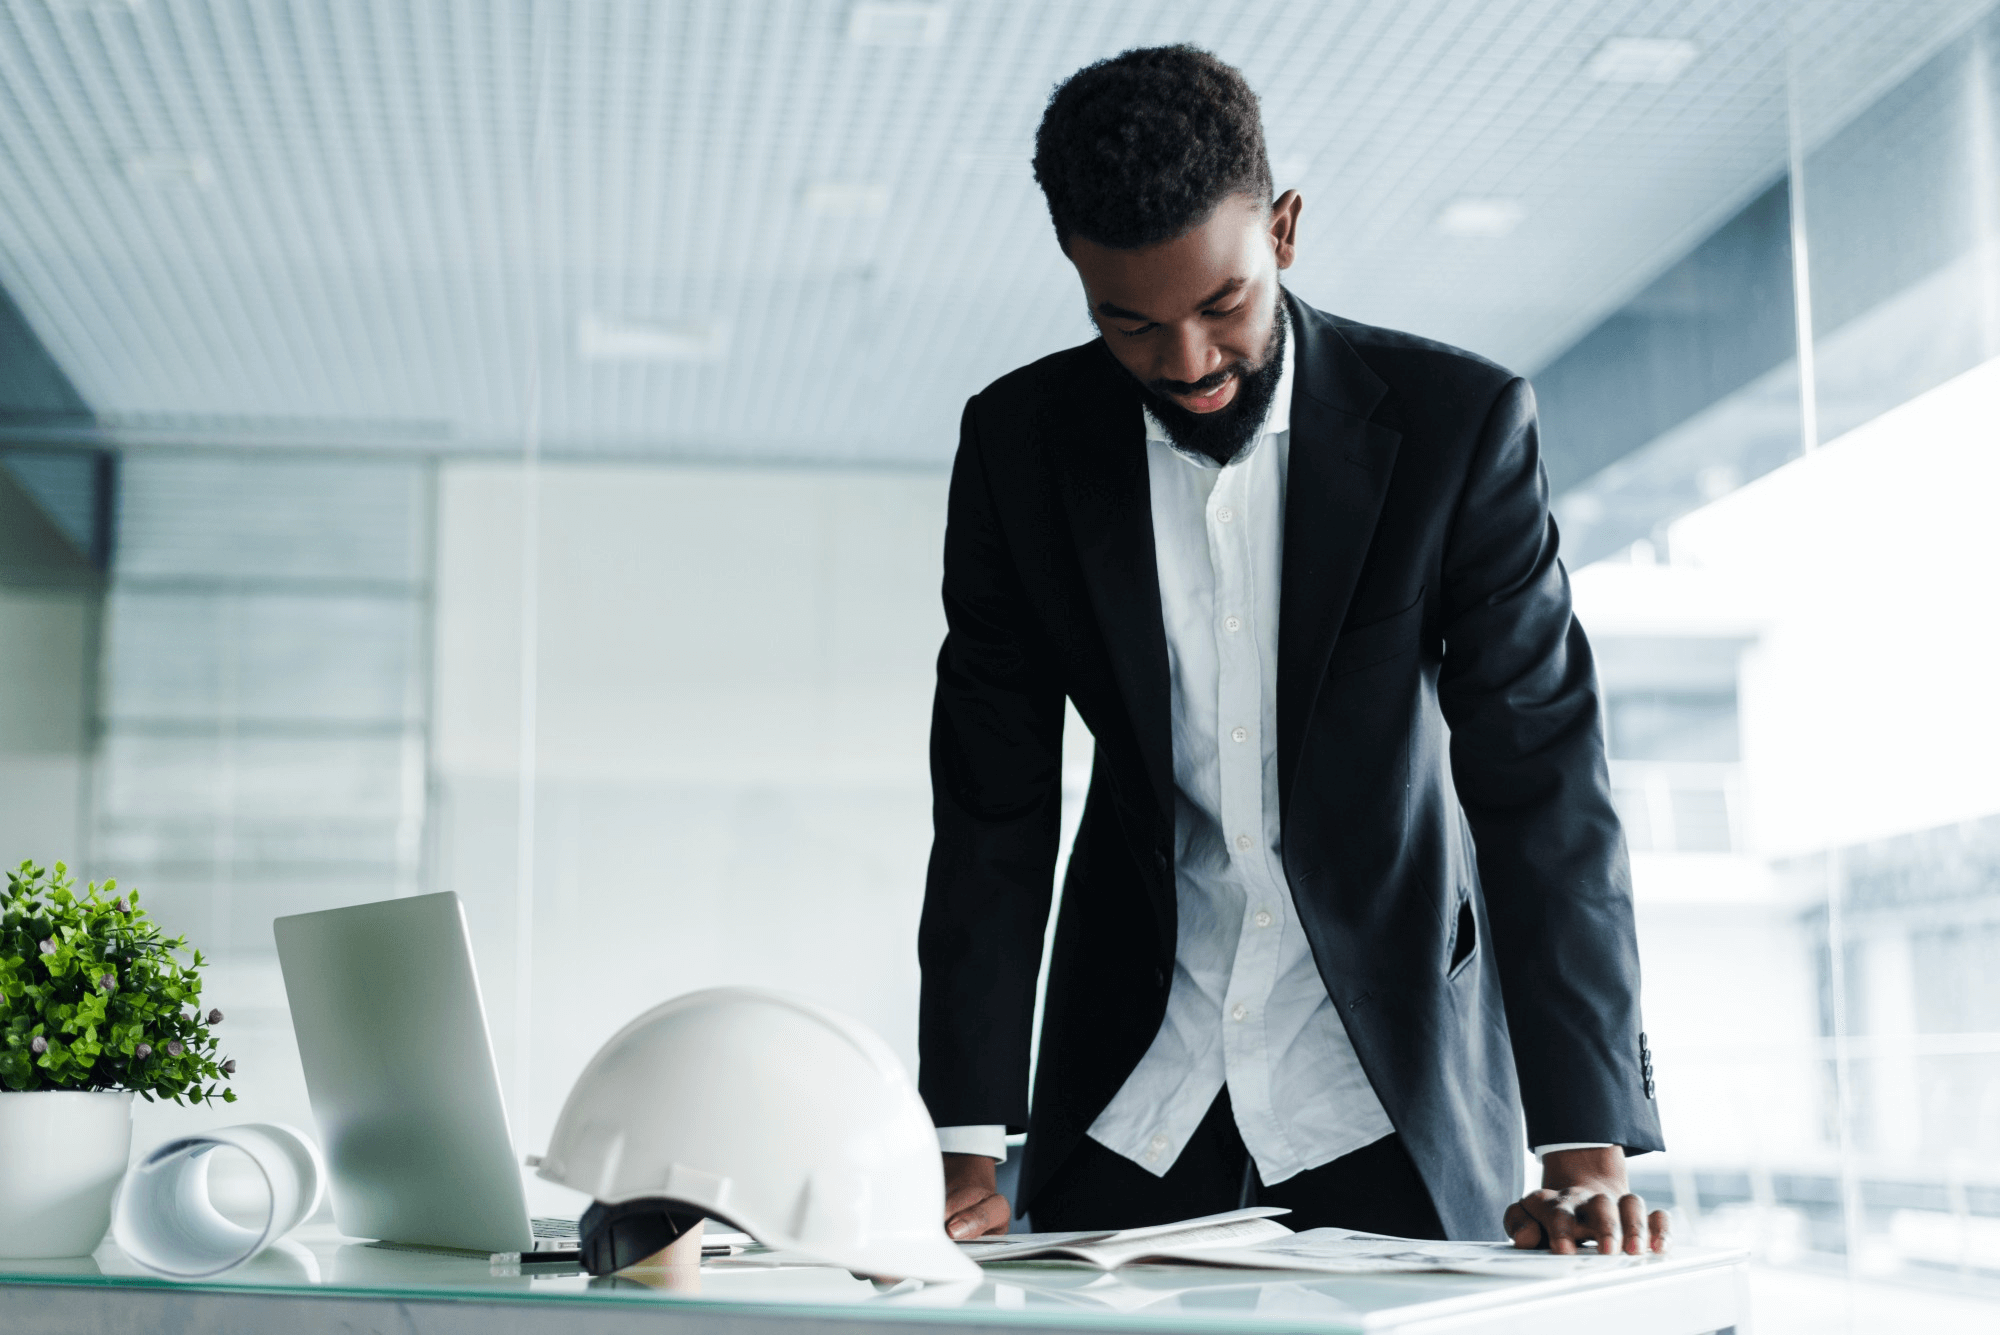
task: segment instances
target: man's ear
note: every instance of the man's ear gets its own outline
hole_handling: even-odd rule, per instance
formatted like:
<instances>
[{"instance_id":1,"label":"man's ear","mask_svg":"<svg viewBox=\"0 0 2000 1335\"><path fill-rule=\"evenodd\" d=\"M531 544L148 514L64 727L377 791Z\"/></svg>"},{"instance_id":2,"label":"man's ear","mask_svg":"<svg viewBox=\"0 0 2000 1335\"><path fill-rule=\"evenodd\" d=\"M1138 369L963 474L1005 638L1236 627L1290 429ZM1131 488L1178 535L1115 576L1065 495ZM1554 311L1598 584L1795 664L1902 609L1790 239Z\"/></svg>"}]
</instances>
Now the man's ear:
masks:
<instances>
[{"instance_id":1,"label":"man's ear","mask_svg":"<svg viewBox=\"0 0 2000 1335\"><path fill-rule=\"evenodd\" d=\"M1277 267L1281 270L1290 268L1295 258L1298 221L1302 210L1302 196L1295 190L1287 190L1272 205L1269 235L1272 243Z\"/></svg>"}]
</instances>

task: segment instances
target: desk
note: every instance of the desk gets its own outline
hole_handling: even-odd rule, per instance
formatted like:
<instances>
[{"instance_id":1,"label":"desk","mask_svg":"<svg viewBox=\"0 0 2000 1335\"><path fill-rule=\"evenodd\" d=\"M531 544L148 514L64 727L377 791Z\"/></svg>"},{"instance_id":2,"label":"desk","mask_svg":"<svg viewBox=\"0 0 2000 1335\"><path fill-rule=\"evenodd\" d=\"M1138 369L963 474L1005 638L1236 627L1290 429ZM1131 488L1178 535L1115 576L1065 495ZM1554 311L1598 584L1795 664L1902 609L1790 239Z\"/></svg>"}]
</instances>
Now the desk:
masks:
<instances>
[{"instance_id":1,"label":"desk","mask_svg":"<svg viewBox=\"0 0 2000 1335\"><path fill-rule=\"evenodd\" d=\"M224 1279L178 1284L146 1276L109 1241L91 1258L66 1262L0 1262L0 1327L10 1335L152 1335L161 1332L243 1335L394 1332L405 1335L856 1335L860 1332L1242 1331L1389 1332L1402 1335L1547 1335L1552 1330L1628 1335L1698 1335L1719 1330L1748 1331L1747 1266L1740 1253L1694 1247L1642 1263L1606 1262L1604 1271L1557 1279L1524 1279L1442 1274L1319 1277L1187 1267L1144 1267L1109 1276L1077 1266L1022 1262L989 1268L982 1282L950 1286L875 1283L829 1267L779 1264L780 1258L752 1253L704 1265L697 1292L664 1291L622 1276L594 1280L571 1267L495 1267L482 1258L383 1248L310 1225Z\"/></svg>"}]
</instances>

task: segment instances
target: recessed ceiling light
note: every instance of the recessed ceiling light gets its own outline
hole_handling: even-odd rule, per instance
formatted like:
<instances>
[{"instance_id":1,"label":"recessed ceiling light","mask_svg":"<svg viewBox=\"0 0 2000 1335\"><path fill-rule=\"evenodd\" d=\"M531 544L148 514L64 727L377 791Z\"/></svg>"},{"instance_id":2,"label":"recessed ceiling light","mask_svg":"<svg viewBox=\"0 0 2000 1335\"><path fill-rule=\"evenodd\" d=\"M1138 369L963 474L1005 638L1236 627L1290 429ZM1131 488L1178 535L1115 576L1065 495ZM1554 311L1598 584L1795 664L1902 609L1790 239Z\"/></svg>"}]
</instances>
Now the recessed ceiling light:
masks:
<instances>
[{"instance_id":1,"label":"recessed ceiling light","mask_svg":"<svg viewBox=\"0 0 2000 1335\"><path fill-rule=\"evenodd\" d=\"M1507 236L1516 229L1525 216L1525 210L1520 201L1506 198L1461 196L1450 201L1440 211L1433 223L1436 231L1453 236L1494 238Z\"/></svg>"},{"instance_id":2,"label":"recessed ceiling light","mask_svg":"<svg viewBox=\"0 0 2000 1335\"><path fill-rule=\"evenodd\" d=\"M205 187L213 183L214 177L213 165L202 155L165 152L149 152L128 155L122 161L122 167L129 181L136 185L153 186L182 186Z\"/></svg>"},{"instance_id":3,"label":"recessed ceiling light","mask_svg":"<svg viewBox=\"0 0 2000 1335\"><path fill-rule=\"evenodd\" d=\"M714 323L695 322L672 325L653 325L587 314L578 325L578 351L583 360L591 362L702 363L719 360L727 350L727 329Z\"/></svg>"},{"instance_id":4,"label":"recessed ceiling light","mask_svg":"<svg viewBox=\"0 0 2000 1335\"><path fill-rule=\"evenodd\" d=\"M1698 56L1700 48L1695 42L1682 38L1656 38L1612 37L1603 42L1592 55L1585 68L1590 77L1600 82L1632 84L1665 84L1676 80Z\"/></svg>"},{"instance_id":5,"label":"recessed ceiling light","mask_svg":"<svg viewBox=\"0 0 2000 1335\"><path fill-rule=\"evenodd\" d=\"M847 33L849 43L865 46L909 48L935 46L943 41L950 16L944 3L888 2L884 0L865 0L850 11Z\"/></svg>"},{"instance_id":6,"label":"recessed ceiling light","mask_svg":"<svg viewBox=\"0 0 2000 1335\"><path fill-rule=\"evenodd\" d=\"M807 184L803 196L804 207L809 213L830 218L878 218L887 212L889 193L887 186L875 183L828 181Z\"/></svg>"}]
</instances>

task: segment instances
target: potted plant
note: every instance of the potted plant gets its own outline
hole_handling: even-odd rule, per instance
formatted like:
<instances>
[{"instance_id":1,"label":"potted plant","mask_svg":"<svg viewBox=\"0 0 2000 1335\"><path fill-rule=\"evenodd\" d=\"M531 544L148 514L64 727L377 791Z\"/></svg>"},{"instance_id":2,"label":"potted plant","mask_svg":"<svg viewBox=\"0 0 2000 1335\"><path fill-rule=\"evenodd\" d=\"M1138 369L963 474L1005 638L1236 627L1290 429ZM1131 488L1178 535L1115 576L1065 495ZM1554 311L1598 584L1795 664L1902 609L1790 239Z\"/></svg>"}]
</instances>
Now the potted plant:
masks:
<instances>
[{"instance_id":1,"label":"potted plant","mask_svg":"<svg viewBox=\"0 0 2000 1335\"><path fill-rule=\"evenodd\" d=\"M223 1018L220 1010L201 1011L200 952L183 964L184 938L167 939L139 907L137 892L120 895L111 879L77 892L64 864L56 862L52 874L29 862L10 873L0 908L0 1259L88 1255L108 1231L110 1204L129 1160L132 1096L186 1103L236 1100L224 1083L236 1063L218 1058L214 1028Z\"/></svg>"}]
</instances>

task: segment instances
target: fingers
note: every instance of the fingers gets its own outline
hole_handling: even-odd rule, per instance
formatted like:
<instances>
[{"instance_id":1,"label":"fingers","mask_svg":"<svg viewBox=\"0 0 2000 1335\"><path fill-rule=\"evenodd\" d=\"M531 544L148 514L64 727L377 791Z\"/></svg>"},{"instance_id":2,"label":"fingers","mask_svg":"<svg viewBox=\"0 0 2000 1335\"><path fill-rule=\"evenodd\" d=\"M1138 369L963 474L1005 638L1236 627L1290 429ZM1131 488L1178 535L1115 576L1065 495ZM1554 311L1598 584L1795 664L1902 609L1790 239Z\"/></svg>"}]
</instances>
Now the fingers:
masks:
<instances>
[{"instance_id":1,"label":"fingers","mask_svg":"<svg viewBox=\"0 0 2000 1335\"><path fill-rule=\"evenodd\" d=\"M1600 1255L1615 1255L1620 1248L1621 1232L1617 1206L1610 1196L1599 1193L1587 1195L1575 1209L1575 1216L1578 1222L1578 1242L1589 1241L1594 1242Z\"/></svg>"},{"instance_id":2,"label":"fingers","mask_svg":"<svg viewBox=\"0 0 2000 1335\"><path fill-rule=\"evenodd\" d=\"M945 1215L948 1220L977 1205L993 1194L993 1187L970 1183L956 1186L948 1190L945 1202Z\"/></svg>"},{"instance_id":3,"label":"fingers","mask_svg":"<svg viewBox=\"0 0 2000 1335\"><path fill-rule=\"evenodd\" d=\"M946 1192L944 1213L946 1220L977 1205L997 1191L995 1160L982 1156L946 1154L943 1159Z\"/></svg>"},{"instance_id":4,"label":"fingers","mask_svg":"<svg viewBox=\"0 0 2000 1335\"><path fill-rule=\"evenodd\" d=\"M1562 1192L1544 1189L1529 1194L1508 1208L1503 1217L1503 1228L1516 1248L1529 1249L1545 1246L1554 1254L1575 1254L1585 1243L1594 1243L1600 1255L1636 1255L1646 1250L1661 1252L1667 1249L1670 1225L1666 1211L1647 1212L1643 1198L1631 1192L1619 1196L1577 1188Z\"/></svg>"},{"instance_id":5,"label":"fingers","mask_svg":"<svg viewBox=\"0 0 2000 1335\"><path fill-rule=\"evenodd\" d=\"M1637 1255L1647 1250L1661 1254L1668 1249L1670 1230L1670 1216L1664 1209L1646 1213L1644 1199L1635 1193L1628 1193L1619 1199L1618 1211L1623 1238L1622 1250L1625 1254Z\"/></svg>"},{"instance_id":6,"label":"fingers","mask_svg":"<svg viewBox=\"0 0 2000 1335\"><path fill-rule=\"evenodd\" d=\"M1509 1206L1503 1217L1503 1226L1516 1249L1533 1249L1543 1246L1546 1234L1521 1201Z\"/></svg>"},{"instance_id":7,"label":"fingers","mask_svg":"<svg viewBox=\"0 0 2000 1335\"><path fill-rule=\"evenodd\" d=\"M1576 1251L1579 1231L1573 1205L1556 1192L1544 1189L1530 1193L1519 1202L1519 1206L1534 1224L1538 1225L1549 1250L1557 1254L1572 1254Z\"/></svg>"},{"instance_id":8,"label":"fingers","mask_svg":"<svg viewBox=\"0 0 2000 1335\"><path fill-rule=\"evenodd\" d=\"M996 1191L996 1161L987 1156L947 1153L942 1156L946 1191L944 1212L947 1236L959 1240L1006 1232L1010 1221L1011 1209L1007 1199Z\"/></svg>"},{"instance_id":9,"label":"fingers","mask_svg":"<svg viewBox=\"0 0 2000 1335\"><path fill-rule=\"evenodd\" d=\"M953 1210L948 1207L946 1226L947 1235L954 1240L967 1240L991 1234L1005 1234L1009 1225L1012 1209L1006 1198L996 1193L990 1193L962 1208Z\"/></svg>"},{"instance_id":10,"label":"fingers","mask_svg":"<svg viewBox=\"0 0 2000 1335\"><path fill-rule=\"evenodd\" d=\"M976 1207L979 1231L970 1236L1003 1235L1007 1233L1011 1222L1012 1211L1010 1203L1006 1197L996 1193L989 1196Z\"/></svg>"},{"instance_id":11,"label":"fingers","mask_svg":"<svg viewBox=\"0 0 2000 1335\"><path fill-rule=\"evenodd\" d=\"M1619 1198L1618 1213L1623 1242L1622 1249L1626 1254L1638 1254L1642 1249L1646 1232L1645 1227L1645 1208L1643 1199L1635 1193L1629 1193Z\"/></svg>"}]
</instances>

